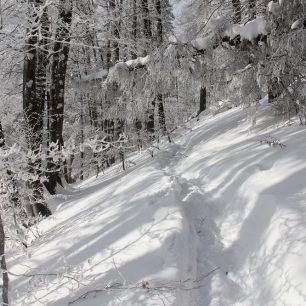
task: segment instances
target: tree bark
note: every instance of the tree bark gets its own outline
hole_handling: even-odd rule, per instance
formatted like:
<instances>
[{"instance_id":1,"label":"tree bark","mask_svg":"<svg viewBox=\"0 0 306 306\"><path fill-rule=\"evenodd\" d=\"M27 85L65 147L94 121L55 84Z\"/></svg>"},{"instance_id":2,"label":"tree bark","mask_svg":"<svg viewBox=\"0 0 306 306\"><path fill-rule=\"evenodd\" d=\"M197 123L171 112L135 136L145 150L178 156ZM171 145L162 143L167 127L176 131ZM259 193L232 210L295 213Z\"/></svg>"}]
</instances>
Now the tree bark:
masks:
<instances>
[{"instance_id":1,"label":"tree bark","mask_svg":"<svg viewBox=\"0 0 306 306\"><path fill-rule=\"evenodd\" d=\"M167 131L166 124L164 108L163 97L163 95L159 94L157 95L158 105L158 111L159 127L160 131L163 136L166 135Z\"/></svg>"},{"instance_id":2,"label":"tree bark","mask_svg":"<svg viewBox=\"0 0 306 306\"><path fill-rule=\"evenodd\" d=\"M113 65L117 63L119 61L120 57L120 47L119 43L120 37L120 29L119 12L120 8L118 2L114 0L110 0L109 3L110 8L111 12L110 12L113 19L112 22L111 28L112 28L111 32L114 39L112 45L112 51L113 49L112 56L112 61Z\"/></svg>"},{"instance_id":3,"label":"tree bark","mask_svg":"<svg viewBox=\"0 0 306 306\"><path fill-rule=\"evenodd\" d=\"M256 18L256 0L249 0L248 6L249 8L249 19L252 20Z\"/></svg>"},{"instance_id":4,"label":"tree bark","mask_svg":"<svg viewBox=\"0 0 306 306\"><path fill-rule=\"evenodd\" d=\"M148 110L148 118L146 124L146 129L148 134L149 140L150 141L154 141L155 139L155 119L154 121L155 107L156 103L155 99L154 99L151 104L151 106Z\"/></svg>"},{"instance_id":5,"label":"tree bark","mask_svg":"<svg viewBox=\"0 0 306 306\"><path fill-rule=\"evenodd\" d=\"M160 0L156 0L156 10L158 15L157 16L157 47L158 47L162 44L163 40L163 32L162 17L161 2Z\"/></svg>"},{"instance_id":6,"label":"tree bark","mask_svg":"<svg viewBox=\"0 0 306 306\"><path fill-rule=\"evenodd\" d=\"M207 96L206 89L205 87L201 87L200 92L200 105L198 113L198 115L205 110L206 110L207 100Z\"/></svg>"},{"instance_id":7,"label":"tree bark","mask_svg":"<svg viewBox=\"0 0 306 306\"><path fill-rule=\"evenodd\" d=\"M1 261L2 279L2 283L3 281L2 288L2 305L8 306L9 304L9 298L8 294L9 290L9 281L7 269L5 251L5 235L1 213L0 214L0 253Z\"/></svg>"},{"instance_id":8,"label":"tree bark","mask_svg":"<svg viewBox=\"0 0 306 306\"><path fill-rule=\"evenodd\" d=\"M134 49L132 49L131 56L132 59L136 59L137 57L137 0L133 0L133 13L132 30L132 34L134 46Z\"/></svg>"},{"instance_id":9,"label":"tree bark","mask_svg":"<svg viewBox=\"0 0 306 306\"><path fill-rule=\"evenodd\" d=\"M143 17L143 31L146 41L147 39L145 46L146 44L146 46L143 52L143 56L145 56L149 54L148 50L150 42L150 41L152 38L152 25L151 20L149 15L149 11L148 0L141 0L142 11Z\"/></svg>"},{"instance_id":10,"label":"tree bark","mask_svg":"<svg viewBox=\"0 0 306 306\"><path fill-rule=\"evenodd\" d=\"M59 10L58 25L55 36L55 41L53 51L53 58L51 76L50 104L49 115L50 125L49 138L51 143L57 143L59 151L62 149L63 143L63 131L64 113L65 91L65 85L68 59L70 48L70 31L72 20L73 0L60 0L59 5ZM47 177L49 181L45 184L48 190L51 194L56 194L56 185L61 183L60 165L55 164L51 158L49 158Z\"/></svg>"},{"instance_id":11,"label":"tree bark","mask_svg":"<svg viewBox=\"0 0 306 306\"><path fill-rule=\"evenodd\" d=\"M48 208L45 202L43 192L43 186L39 178L42 176L40 154L43 141L43 126L44 104L44 100L38 97L37 73L39 60L37 47L39 43L38 40L38 25L36 24L39 20L37 14L43 2L42 0L29 0L29 12L30 28L27 32L27 39L25 45L25 51L23 75L23 103L24 115L26 123L29 148L36 157L35 161L29 161L29 170L33 177L38 176L38 178L30 181L29 183L29 187L31 191L30 200L35 217L40 214L44 216L48 216L52 213Z\"/></svg>"},{"instance_id":12,"label":"tree bark","mask_svg":"<svg viewBox=\"0 0 306 306\"><path fill-rule=\"evenodd\" d=\"M240 23L242 18L241 17L241 4L240 0L232 0L233 12L233 22L237 24Z\"/></svg>"}]
</instances>

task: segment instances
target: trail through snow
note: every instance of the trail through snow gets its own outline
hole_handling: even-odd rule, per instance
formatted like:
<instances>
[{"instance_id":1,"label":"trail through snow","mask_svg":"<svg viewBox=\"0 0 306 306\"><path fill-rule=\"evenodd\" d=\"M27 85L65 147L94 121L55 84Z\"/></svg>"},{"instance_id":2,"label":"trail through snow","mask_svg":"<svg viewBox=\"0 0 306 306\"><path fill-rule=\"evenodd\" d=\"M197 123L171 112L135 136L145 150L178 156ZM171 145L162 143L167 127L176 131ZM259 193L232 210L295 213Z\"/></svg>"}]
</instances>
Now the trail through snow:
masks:
<instances>
[{"instance_id":1,"label":"trail through snow","mask_svg":"<svg viewBox=\"0 0 306 306\"><path fill-rule=\"evenodd\" d=\"M136 165L124 173L116 166L97 178L92 178L70 189L62 190L60 197L52 199L50 203L55 211L53 216L38 226L40 237L33 242L28 251L28 258L21 253L11 255L9 269L18 276L11 276L13 305L137 306L232 306L306 306L306 216L305 187L306 167L305 158L306 144L304 127L275 123L271 111L263 105L257 113L257 123L255 128L247 117L253 110L234 109L214 116L204 113L199 120L195 119L175 131L173 137L174 142L170 144L163 143L152 159L147 153L133 155L129 157ZM273 135L286 144L286 148L270 147L259 142L269 135ZM25 277L21 274L40 274L35 277Z\"/></svg>"}]
</instances>

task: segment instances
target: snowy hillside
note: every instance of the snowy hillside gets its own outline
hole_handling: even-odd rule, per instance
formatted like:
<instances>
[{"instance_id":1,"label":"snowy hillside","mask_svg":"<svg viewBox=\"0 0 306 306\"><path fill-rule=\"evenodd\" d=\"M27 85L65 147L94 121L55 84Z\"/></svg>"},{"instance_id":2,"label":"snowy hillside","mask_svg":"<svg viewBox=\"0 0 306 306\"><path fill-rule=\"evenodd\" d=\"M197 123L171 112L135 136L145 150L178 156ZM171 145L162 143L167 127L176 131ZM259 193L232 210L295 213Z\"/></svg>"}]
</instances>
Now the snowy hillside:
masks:
<instances>
[{"instance_id":1,"label":"snowy hillside","mask_svg":"<svg viewBox=\"0 0 306 306\"><path fill-rule=\"evenodd\" d=\"M266 105L257 110L256 126L248 119L253 110L234 109L215 115L204 113L199 120L194 119L174 132L172 144L163 143L152 159L147 152L131 156L131 166L124 174L118 165L105 173L90 179L78 186L68 187L49 202L55 213L37 227L31 235L40 236L28 247L28 258L21 254L10 254L9 268L13 300L11 305L94 306L141 306L165 305L188 306L283 306L306 306L306 187L305 138L306 128L295 124L273 123L274 113Z\"/></svg>"}]
</instances>

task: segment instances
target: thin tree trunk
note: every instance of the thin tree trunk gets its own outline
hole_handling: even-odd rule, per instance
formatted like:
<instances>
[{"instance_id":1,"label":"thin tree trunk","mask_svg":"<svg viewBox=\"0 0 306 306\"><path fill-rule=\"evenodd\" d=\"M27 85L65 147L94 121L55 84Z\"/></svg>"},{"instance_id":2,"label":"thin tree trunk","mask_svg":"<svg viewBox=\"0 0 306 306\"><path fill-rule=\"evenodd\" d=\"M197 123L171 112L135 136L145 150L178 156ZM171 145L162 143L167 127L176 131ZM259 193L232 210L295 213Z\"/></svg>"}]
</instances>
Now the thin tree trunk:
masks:
<instances>
[{"instance_id":1,"label":"thin tree trunk","mask_svg":"<svg viewBox=\"0 0 306 306\"><path fill-rule=\"evenodd\" d=\"M158 16L157 17L157 45L158 47L162 44L163 40L163 32L162 17L161 2L160 0L156 0L156 8Z\"/></svg>"},{"instance_id":2,"label":"thin tree trunk","mask_svg":"<svg viewBox=\"0 0 306 306\"><path fill-rule=\"evenodd\" d=\"M232 0L233 12L233 22L237 24L240 23L242 18L241 17L241 4L240 0Z\"/></svg>"},{"instance_id":3,"label":"thin tree trunk","mask_svg":"<svg viewBox=\"0 0 306 306\"><path fill-rule=\"evenodd\" d=\"M201 87L200 92L200 106L199 108L198 115L205 110L206 110L207 100L207 94L206 89L205 87Z\"/></svg>"},{"instance_id":4,"label":"thin tree trunk","mask_svg":"<svg viewBox=\"0 0 306 306\"><path fill-rule=\"evenodd\" d=\"M2 299L3 305L8 305L9 303L8 294L9 286L9 282L6 263L5 250L5 235L3 223L1 214L3 213L1 211L0 213L0 256L1 260L2 280L3 284L2 285ZM5 147L5 140L2 128L1 121L0 124L0 146L1 148Z\"/></svg>"},{"instance_id":5,"label":"thin tree trunk","mask_svg":"<svg viewBox=\"0 0 306 306\"><path fill-rule=\"evenodd\" d=\"M143 17L143 27L144 35L147 41L146 42L146 46L143 52L143 56L145 56L149 54L148 49L151 42L150 40L152 39L152 26L149 14L148 0L141 0L142 9Z\"/></svg>"},{"instance_id":6,"label":"thin tree trunk","mask_svg":"<svg viewBox=\"0 0 306 306\"><path fill-rule=\"evenodd\" d=\"M2 30L4 25L3 16L2 1L3 0L0 0L0 29Z\"/></svg>"},{"instance_id":7,"label":"thin tree trunk","mask_svg":"<svg viewBox=\"0 0 306 306\"><path fill-rule=\"evenodd\" d=\"M5 306L9 305L9 299L8 295L9 289L9 281L7 269L5 251L5 235L1 213L0 214L0 253L1 261L2 279L2 283L3 281L2 288L2 305Z\"/></svg>"},{"instance_id":8,"label":"thin tree trunk","mask_svg":"<svg viewBox=\"0 0 306 306\"><path fill-rule=\"evenodd\" d=\"M82 149L80 155L81 163L80 167L81 169L80 176L80 180L83 181L84 179L84 144L84 109L83 100L81 97L81 109L80 120L81 128L80 126L81 139L81 143Z\"/></svg>"},{"instance_id":9,"label":"thin tree trunk","mask_svg":"<svg viewBox=\"0 0 306 306\"><path fill-rule=\"evenodd\" d=\"M119 6L119 2L114 0L110 0L109 2L110 12L112 19L113 19L111 27L111 33L113 37L112 50L113 50L112 55L112 63L113 65L117 63L119 61L120 57L120 47L119 43L120 37L120 29L119 12L120 8Z\"/></svg>"},{"instance_id":10,"label":"thin tree trunk","mask_svg":"<svg viewBox=\"0 0 306 306\"><path fill-rule=\"evenodd\" d=\"M110 69L112 64L111 61L112 59L111 44L110 38L111 34L111 28L110 21L107 26L107 40L106 57L106 69L108 70ZM109 21L110 19L110 11L108 5L107 7L107 17Z\"/></svg>"},{"instance_id":11,"label":"thin tree trunk","mask_svg":"<svg viewBox=\"0 0 306 306\"><path fill-rule=\"evenodd\" d=\"M132 34L134 46L134 49L132 49L131 56L132 59L136 59L137 57L137 0L133 0L133 13L132 30Z\"/></svg>"},{"instance_id":12,"label":"thin tree trunk","mask_svg":"<svg viewBox=\"0 0 306 306\"><path fill-rule=\"evenodd\" d=\"M156 41L157 47L161 47L163 40L163 33L162 16L162 12L161 1L160 0L156 0L155 6L157 13L157 37ZM159 93L157 94L158 108L158 112L159 128L162 135L165 135L167 132L166 125L164 107L163 100L163 94ZM162 86L162 84L159 85Z\"/></svg>"},{"instance_id":13,"label":"thin tree trunk","mask_svg":"<svg viewBox=\"0 0 306 306\"><path fill-rule=\"evenodd\" d=\"M154 141L155 139L155 119L154 121L155 107L156 103L155 99L154 99L151 104L151 106L148 110L148 118L146 124L146 128L149 138L150 141Z\"/></svg>"},{"instance_id":14,"label":"thin tree trunk","mask_svg":"<svg viewBox=\"0 0 306 306\"><path fill-rule=\"evenodd\" d=\"M163 95L159 94L157 95L158 105L158 110L159 128L163 136L166 135L167 131L166 124L164 108L163 99Z\"/></svg>"},{"instance_id":15,"label":"thin tree trunk","mask_svg":"<svg viewBox=\"0 0 306 306\"><path fill-rule=\"evenodd\" d=\"M249 5L249 16L250 20L252 20L256 18L256 0L249 0L248 7Z\"/></svg>"}]
</instances>

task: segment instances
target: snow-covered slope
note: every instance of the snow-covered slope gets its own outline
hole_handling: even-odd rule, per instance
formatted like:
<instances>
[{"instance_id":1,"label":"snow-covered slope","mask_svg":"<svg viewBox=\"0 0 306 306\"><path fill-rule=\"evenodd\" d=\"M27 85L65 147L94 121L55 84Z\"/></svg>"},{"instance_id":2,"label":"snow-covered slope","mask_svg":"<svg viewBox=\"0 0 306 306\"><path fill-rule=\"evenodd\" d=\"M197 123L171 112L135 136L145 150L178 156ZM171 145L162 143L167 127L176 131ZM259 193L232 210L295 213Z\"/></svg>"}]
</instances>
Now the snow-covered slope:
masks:
<instances>
[{"instance_id":1,"label":"snow-covered slope","mask_svg":"<svg viewBox=\"0 0 306 306\"><path fill-rule=\"evenodd\" d=\"M305 161L306 143L306 128L296 125L273 124L272 113L266 105L257 112L257 123L252 128L248 115L251 111L235 109L217 115L203 114L199 121L195 119L175 131L173 144L163 144L153 159L146 153L129 158L136 164L125 173L120 172L118 166L97 178L93 178L65 192L57 201L61 202L53 216L39 225L38 230L40 236L30 245L28 258L20 254L15 254L9 263L10 271L17 275L27 274L27 276L10 276L12 289L13 305L65 305L96 306L125 305L228 306L232 305L247 306L289 306L306 305L306 208L306 165ZM278 138L286 147L270 146L259 142L270 135Z\"/></svg>"}]
</instances>

